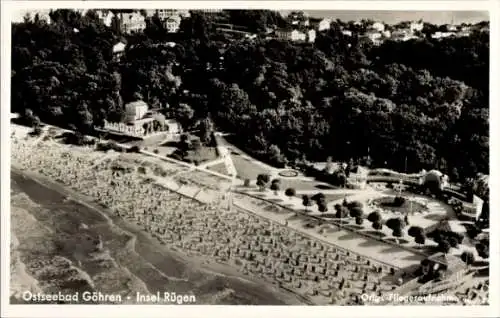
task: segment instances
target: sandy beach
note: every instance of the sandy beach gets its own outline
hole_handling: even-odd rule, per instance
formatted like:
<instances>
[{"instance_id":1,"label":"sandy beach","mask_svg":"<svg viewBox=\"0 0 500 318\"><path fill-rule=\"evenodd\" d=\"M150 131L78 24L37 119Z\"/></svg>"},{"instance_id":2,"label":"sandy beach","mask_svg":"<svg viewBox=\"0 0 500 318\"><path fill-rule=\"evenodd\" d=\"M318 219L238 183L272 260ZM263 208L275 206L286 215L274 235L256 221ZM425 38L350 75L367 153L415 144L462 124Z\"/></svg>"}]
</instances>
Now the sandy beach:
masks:
<instances>
[{"instance_id":1,"label":"sandy beach","mask_svg":"<svg viewBox=\"0 0 500 318\"><path fill-rule=\"evenodd\" d=\"M98 210L90 203L81 201L83 197L37 174L23 172L13 167L11 177L11 184L14 201L19 194L23 193L39 207L28 211L38 222L45 224L50 223L59 231L64 231L68 234L75 234L79 228L70 225L83 223L92 228L96 235L101 235L106 242L114 242L106 245L110 251L111 256L120 263L128 263L127 268L138 284L142 281L148 292L165 291L180 293L191 293L196 296L197 304L242 304L275 305L300 304L304 301L289 293L272 288L265 288L262 281L245 277L232 268L221 264L211 264L200 258L189 257L160 244L150 237L136 225L124 221ZM42 215L44 209L52 211L51 218L45 219L48 215ZM63 213L67 216L71 215L70 219L63 222L61 217ZM17 206L17 202L12 202L13 206ZM16 233L19 237L23 233ZM91 267L90 264L82 268Z\"/></svg>"}]
</instances>

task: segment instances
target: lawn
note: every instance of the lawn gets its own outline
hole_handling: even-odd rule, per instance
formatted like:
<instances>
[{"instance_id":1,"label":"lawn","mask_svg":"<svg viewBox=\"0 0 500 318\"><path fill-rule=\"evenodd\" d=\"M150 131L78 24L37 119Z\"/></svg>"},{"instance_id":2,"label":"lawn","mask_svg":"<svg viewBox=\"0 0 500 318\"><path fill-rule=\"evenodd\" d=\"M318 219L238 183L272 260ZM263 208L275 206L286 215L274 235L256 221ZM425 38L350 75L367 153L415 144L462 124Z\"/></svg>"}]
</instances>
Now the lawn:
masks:
<instances>
[{"instance_id":1,"label":"lawn","mask_svg":"<svg viewBox=\"0 0 500 318\"><path fill-rule=\"evenodd\" d=\"M298 179L291 179L280 177L281 184L281 188L285 190L285 189L290 188L295 188L296 191L307 190L317 190L319 193L323 190L332 189L336 189L338 188L324 183L319 182L302 180Z\"/></svg>"},{"instance_id":2,"label":"lawn","mask_svg":"<svg viewBox=\"0 0 500 318\"><path fill-rule=\"evenodd\" d=\"M201 146L199 149L195 150L190 150L188 151L188 155L185 159L188 161L201 163L208 162L215 160L218 158L216 149L215 147L211 147Z\"/></svg>"},{"instance_id":3,"label":"lawn","mask_svg":"<svg viewBox=\"0 0 500 318\"><path fill-rule=\"evenodd\" d=\"M231 156L232 160L237 172L240 179L246 179L255 180L259 174L265 174L270 172L260 165L257 164L250 160L245 159L238 154L231 152Z\"/></svg>"},{"instance_id":4,"label":"lawn","mask_svg":"<svg viewBox=\"0 0 500 318\"><path fill-rule=\"evenodd\" d=\"M217 152L215 147L210 147L202 146L198 149L194 150L188 150L187 155L181 160L187 162L200 164L212 161L218 159ZM179 149L171 144L165 144L160 146L152 147L148 150L155 152L155 154L157 149L159 154L168 156L176 158L174 159L179 159L179 157L173 157L174 153Z\"/></svg>"},{"instance_id":5,"label":"lawn","mask_svg":"<svg viewBox=\"0 0 500 318\"><path fill-rule=\"evenodd\" d=\"M155 146L150 146L145 148L145 150L147 150L162 156L170 156L177 148L169 146L162 145L159 145Z\"/></svg>"},{"instance_id":6,"label":"lawn","mask_svg":"<svg viewBox=\"0 0 500 318\"><path fill-rule=\"evenodd\" d=\"M227 175L228 173L226 167L224 163L221 163L207 167L208 170L216 172Z\"/></svg>"}]
</instances>

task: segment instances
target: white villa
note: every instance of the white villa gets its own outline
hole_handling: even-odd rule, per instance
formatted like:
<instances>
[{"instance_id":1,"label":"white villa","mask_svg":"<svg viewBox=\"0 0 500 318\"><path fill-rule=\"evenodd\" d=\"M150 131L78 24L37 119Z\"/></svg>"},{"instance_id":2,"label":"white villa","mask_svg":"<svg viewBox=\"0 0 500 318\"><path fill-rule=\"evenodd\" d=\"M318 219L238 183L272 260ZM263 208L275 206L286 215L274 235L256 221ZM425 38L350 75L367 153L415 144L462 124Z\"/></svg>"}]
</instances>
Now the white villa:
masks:
<instances>
[{"instance_id":1,"label":"white villa","mask_svg":"<svg viewBox=\"0 0 500 318\"><path fill-rule=\"evenodd\" d=\"M320 21L318 25L318 31L321 31L330 29L331 21L330 19L324 19Z\"/></svg>"},{"instance_id":2,"label":"white villa","mask_svg":"<svg viewBox=\"0 0 500 318\"><path fill-rule=\"evenodd\" d=\"M379 22L376 22L372 24L371 28L379 32L383 32L385 29L385 25L383 23Z\"/></svg>"},{"instance_id":3,"label":"white villa","mask_svg":"<svg viewBox=\"0 0 500 318\"><path fill-rule=\"evenodd\" d=\"M126 44L122 42L118 42L118 43L114 45L112 49L113 57L114 60L119 61L121 57L125 52Z\"/></svg>"},{"instance_id":4,"label":"white villa","mask_svg":"<svg viewBox=\"0 0 500 318\"><path fill-rule=\"evenodd\" d=\"M424 26L423 22L411 22L410 27L411 32L422 31L424 27Z\"/></svg>"},{"instance_id":5,"label":"white villa","mask_svg":"<svg viewBox=\"0 0 500 318\"><path fill-rule=\"evenodd\" d=\"M163 24L168 33L175 33L179 31L181 22L181 17L178 15L174 15L169 17L163 21Z\"/></svg>"},{"instance_id":6,"label":"white villa","mask_svg":"<svg viewBox=\"0 0 500 318\"><path fill-rule=\"evenodd\" d=\"M111 27L113 20L113 19L115 16L112 11L106 10L97 10L97 12L96 12L99 19L102 23L108 27Z\"/></svg>"},{"instance_id":7,"label":"white villa","mask_svg":"<svg viewBox=\"0 0 500 318\"><path fill-rule=\"evenodd\" d=\"M125 119L121 122L113 122L105 121L104 129L112 132L139 138L145 138L160 134L166 134L166 139L175 137L182 133L182 128L178 122L172 119L166 119L164 115L149 110L148 106L143 100L139 100L125 104Z\"/></svg>"},{"instance_id":8,"label":"white villa","mask_svg":"<svg viewBox=\"0 0 500 318\"><path fill-rule=\"evenodd\" d=\"M115 30L126 33L133 33L142 32L146 28L146 24L145 17L138 13L120 13L114 17L113 22Z\"/></svg>"},{"instance_id":9,"label":"white villa","mask_svg":"<svg viewBox=\"0 0 500 318\"><path fill-rule=\"evenodd\" d=\"M348 30L342 30L342 34L346 36L352 36L352 31Z\"/></svg>"},{"instance_id":10,"label":"white villa","mask_svg":"<svg viewBox=\"0 0 500 318\"><path fill-rule=\"evenodd\" d=\"M312 29L309 30L305 33L300 31L296 29L293 30L289 29L284 29L280 30L276 30L275 34L276 34L277 38L281 40L287 40L297 42L306 42L312 43L315 41L316 35L316 31Z\"/></svg>"}]
</instances>

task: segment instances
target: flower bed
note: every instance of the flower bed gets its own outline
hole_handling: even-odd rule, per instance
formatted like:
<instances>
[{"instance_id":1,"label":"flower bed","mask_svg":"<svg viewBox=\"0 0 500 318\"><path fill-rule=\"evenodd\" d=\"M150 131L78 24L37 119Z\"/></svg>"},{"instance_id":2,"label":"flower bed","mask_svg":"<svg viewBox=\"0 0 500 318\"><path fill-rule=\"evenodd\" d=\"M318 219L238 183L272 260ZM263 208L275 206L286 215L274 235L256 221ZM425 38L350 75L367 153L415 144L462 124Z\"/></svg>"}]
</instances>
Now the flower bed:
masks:
<instances>
[{"instance_id":1,"label":"flower bed","mask_svg":"<svg viewBox=\"0 0 500 318\"><path fill-rule=\"evenodd\" d=\"M280 177L296 177L300 174L297 171L289 169L290 170L283 170L278 173Z\"/></svg>"}]
</instances>

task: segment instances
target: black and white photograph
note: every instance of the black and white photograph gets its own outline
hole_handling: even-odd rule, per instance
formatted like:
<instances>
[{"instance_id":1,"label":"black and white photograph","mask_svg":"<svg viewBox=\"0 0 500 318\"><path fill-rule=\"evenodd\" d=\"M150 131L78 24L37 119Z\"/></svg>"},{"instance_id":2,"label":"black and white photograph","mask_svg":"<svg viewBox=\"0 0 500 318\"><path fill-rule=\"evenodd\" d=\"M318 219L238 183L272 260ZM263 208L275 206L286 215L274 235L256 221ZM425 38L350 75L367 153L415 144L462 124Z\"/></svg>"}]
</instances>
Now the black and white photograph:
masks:
<instances>
[{"instance_id":1,"label":"black and white photograph","mask_svg":"<svg viewBox=\"0 0 500 318\"><path fill-rule=\"evenodd\" d=\"M491 306L494 302L490 290L490 202L490 12L484 5L466 10L382 10L375 6L354 9L313 9L264 7L260 8L203 7L203 3L181 8L164 1L120 9L120 2L63 2L57 7L44 7L33 2L33 7L9 7L9 41L2 43L2 63L7 50L10 70L2 70L2 110L2 161L8 155L10 164L2 174L2 225L8 217L8 227L2 226L3 255L9 254L7 293L11 307L23 305L202 305L293 306L297 307L384 306ZM463 310L454 308L455 318Z\"/></svg>"}]
</instances>

